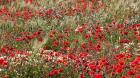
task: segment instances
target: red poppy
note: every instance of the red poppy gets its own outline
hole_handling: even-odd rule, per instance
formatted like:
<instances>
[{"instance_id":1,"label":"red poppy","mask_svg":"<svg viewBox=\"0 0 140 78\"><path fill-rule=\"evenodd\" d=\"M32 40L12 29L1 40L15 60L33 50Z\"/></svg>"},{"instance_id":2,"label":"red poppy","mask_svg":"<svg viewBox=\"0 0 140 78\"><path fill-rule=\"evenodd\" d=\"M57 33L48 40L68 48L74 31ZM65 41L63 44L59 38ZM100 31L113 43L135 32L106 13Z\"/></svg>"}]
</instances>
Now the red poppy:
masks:
<instances>
[{"instance_id":1,"label":"red poppy","mask_svg":"<svg viewBox=\"0 0 140 78\"><path fill-rule=\"evenodd\" d=\"M57 47L59 44L59 42L55 41L53 42L53 46Z\"/></svg>"},{"instance_id":2,"label":"red poppy","mask_svg":"<svg viewBox=\"0 0 140 78\"><path fill-rule=\"evenodd\" d=\"M25 0L26 5L28 3L32 4L33 0Z\"/></svg>"},{"instance_id":3,"label":"red poppy","mask_svg":"<svg viewBox=\"0 0 140 78\"><path fill-rule=\"evenodd\" d=\"M85 78L84 74L80 74L80 78Z\"/></svg>"},{"instance_id":4,"label":"red poppy","mask_svg":"<svg viewBox=\"0 0 140 78\"><path fill-rule=\"evenodd\" d=\"M120 78L127 78L127 76L123 76Z\"/></svg>"},{"instance_id":5,"label":"red poppy","mask_svg":"<svg viewBox=\"0 0 140 78\"><path fill-rule=\"evenodd\" d=\"M7 49L3 47L1 50L2 50L2 53L6 53L7 51Z\"/></svg>"},{"instance_id":6,"label":"red poppy","mask_svg":"<svg viewBox=\"0 0 140 78\"><path fill-rule=\"evenodd\" d=\"M128 70L128 75L135 75L136 72L134 70L130 70L129 72Z\"/></svg>"},{"instance_id":7,"label":"red poppy","mask_svg":"<svg viewBox=\"0 0 140 78\"><path fill-rule=\"evenodd\" d=\"M96 74L95 78L103 78L103 74L99 74L101 73L97 74Z\"/></svg>"}]
</instances>

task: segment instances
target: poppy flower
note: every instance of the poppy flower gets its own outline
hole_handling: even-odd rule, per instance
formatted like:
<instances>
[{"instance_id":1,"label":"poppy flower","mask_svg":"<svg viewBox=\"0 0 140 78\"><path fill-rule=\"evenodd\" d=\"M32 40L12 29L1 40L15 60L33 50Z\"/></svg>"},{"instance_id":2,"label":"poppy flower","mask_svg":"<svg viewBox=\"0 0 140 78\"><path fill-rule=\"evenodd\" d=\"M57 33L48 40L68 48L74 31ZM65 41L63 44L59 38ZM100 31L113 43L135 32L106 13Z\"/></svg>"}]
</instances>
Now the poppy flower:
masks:
<instances>
[{"instance_id":1,"label":"poppy flower","mask_svg":"<svg viewBox=\"0 0 140 78\"><path fill-rule=\"evenodd\" d=\"M95 78L103 78L103 74L99 74L101 73L97 74L96 74Z\"/></svg>"},{"instance_id":2,"label":"poppy flower","mask_svg":"<svg viewBox=\"0 0 140 78\"><path fill-rule=\"evenodd\" d=\"M7 49L3 47L1 50L2 50L2 53L6 53L7 51Z\"/></svg>"}]
</instances>

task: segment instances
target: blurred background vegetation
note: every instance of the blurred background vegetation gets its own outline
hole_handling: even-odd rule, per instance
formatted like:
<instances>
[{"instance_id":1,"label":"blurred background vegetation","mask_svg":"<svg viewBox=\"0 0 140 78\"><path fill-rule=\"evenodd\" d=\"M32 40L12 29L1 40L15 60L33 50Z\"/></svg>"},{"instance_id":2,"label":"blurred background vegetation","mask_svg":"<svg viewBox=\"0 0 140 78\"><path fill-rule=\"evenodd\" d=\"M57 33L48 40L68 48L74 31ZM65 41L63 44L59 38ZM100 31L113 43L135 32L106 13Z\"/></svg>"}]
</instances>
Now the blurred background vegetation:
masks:
<instances>
[{"instance_id":1,"label":"blurred background vegetation","mask_svg":"<svg viewBox=\"0 0 140 78\"><path fill-rule=\"evenodd\" d=\"M43 29L44 32L45 30L44 34L48 34L47 32L51 31L49 30L57 29L60 31L64 31L65 28L69 28L70 26L73 30L74 29L79 25L81 25L87 22L89 26L94 25L92 24L98 25L99 23L105 26L113 22L124 23L122 22L127 21L129 24L130 25L140 22L140 0L32 0L34 1L31 3L26 3L26 0L25 1L21 0L1 0L0 4L0 8L1 10L6 9L4 10L8 11L9 15L1 15L0 18L0 47L7 45L10 45L16 47L20 49L24 46L26 46L26 49L31 50L33 43L34 40L29 43L25 41L20 43L15 41L16 36L17 37L20 37L20 33L23 32L28 32L32 33L39 30L40 28ZM18 17L14 14L16 14L19 12L24 13L22 12L26 11L27 9L29 13L26 14L30 16L30 20L28 21L25 20L23 15L20 16L22 17ZM37 16L37 12L43 13L44 12L49 9L51 9L55 12L50 16ZM82 3L85 1L86 3L87 4ZM85 7L86 9L85 9L81 7ZM59 19L55 18L58 17Z\"/></svg>"}]
</instances>

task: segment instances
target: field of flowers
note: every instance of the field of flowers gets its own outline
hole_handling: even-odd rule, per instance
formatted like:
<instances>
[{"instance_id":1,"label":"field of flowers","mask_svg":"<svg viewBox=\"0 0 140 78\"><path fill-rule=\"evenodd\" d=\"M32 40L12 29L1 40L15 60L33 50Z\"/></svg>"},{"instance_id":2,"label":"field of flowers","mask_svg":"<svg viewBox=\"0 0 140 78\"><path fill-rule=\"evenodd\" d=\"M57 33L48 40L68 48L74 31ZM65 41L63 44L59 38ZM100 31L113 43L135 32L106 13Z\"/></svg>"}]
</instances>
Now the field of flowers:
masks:
<instances>
[{"instance_id":1,"label":"field of flowers","mask_svg":"<svg viewBox=\"0 0 140 78\"><path fill-rule=\"evenodd\" d=\"M140 78L140 0L0 0L0 78Z\"/></svg>"}]
</instances>

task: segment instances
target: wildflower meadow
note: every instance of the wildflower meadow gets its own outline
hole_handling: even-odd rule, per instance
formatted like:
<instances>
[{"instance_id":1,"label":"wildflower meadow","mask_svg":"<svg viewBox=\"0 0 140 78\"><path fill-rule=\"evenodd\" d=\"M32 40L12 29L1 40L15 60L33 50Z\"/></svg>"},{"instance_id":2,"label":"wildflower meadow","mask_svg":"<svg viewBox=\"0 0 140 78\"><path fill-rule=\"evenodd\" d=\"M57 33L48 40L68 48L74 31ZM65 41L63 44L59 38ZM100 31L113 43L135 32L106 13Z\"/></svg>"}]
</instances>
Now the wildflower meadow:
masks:
<instances>
[{"instance_id":1,"label":"wildflower meadow","mask_svg":"<svg viewBox=\"0 0 140 78\"><path fill-rule=\"evenodd\" d=\"M140 0L0 0L0 78L140 78Z\"/></svg>"}]
</instances>

